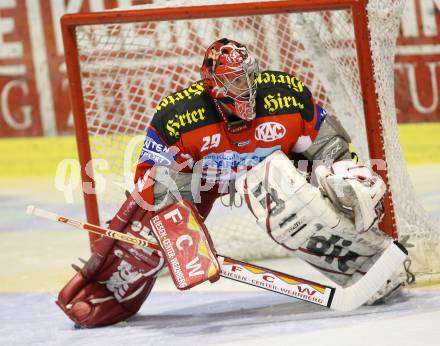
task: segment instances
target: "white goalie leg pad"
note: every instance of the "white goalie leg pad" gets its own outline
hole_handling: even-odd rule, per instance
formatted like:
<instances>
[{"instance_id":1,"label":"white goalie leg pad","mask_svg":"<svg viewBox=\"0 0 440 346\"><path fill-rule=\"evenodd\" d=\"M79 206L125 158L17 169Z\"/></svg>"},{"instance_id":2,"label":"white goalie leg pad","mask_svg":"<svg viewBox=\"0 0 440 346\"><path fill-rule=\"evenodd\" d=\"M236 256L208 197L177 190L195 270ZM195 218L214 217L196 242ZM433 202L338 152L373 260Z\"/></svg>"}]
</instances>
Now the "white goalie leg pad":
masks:
<instances>
[{"instance_id":1,"label":"white goalie leg pad","mask_svg":"<svg viewBox=\"0 0 440 346\"><path fill-rule=\"evenodd\" d=\"M323 199L319 189L309 184L303 175L296 170L292 162L281 152L275 152L236 181L236 189L244 198L248 207L255 217L259 225L266 230L275 241L290 249L295 250L300 246L316 232L325 227L334 227L339 224L340 218L331 208L328 202Z\"/></svg>"},{"instance_id":2,"label":"white goalie leg pad","mask_svg":"<svg viewBox=\"0 0 440 346\"><path fill-rule=\"evenodd\" d=\"M328 273L335 273L336 279L331 275L334 280L343 285L363 264L367 259L384 250L391 240L387 235L374 228L367 232L360 233L356 231L353 221L335 207L329 199L324 197L319 189L308 183L302 173L298 172L291 161L281 152L275 152L236 181L236 189L244 198L248 207L254 215L259 225L266 230L273 240L290 250L300 250L295 253L303 259Z\"/></svg>"}]
</instances>

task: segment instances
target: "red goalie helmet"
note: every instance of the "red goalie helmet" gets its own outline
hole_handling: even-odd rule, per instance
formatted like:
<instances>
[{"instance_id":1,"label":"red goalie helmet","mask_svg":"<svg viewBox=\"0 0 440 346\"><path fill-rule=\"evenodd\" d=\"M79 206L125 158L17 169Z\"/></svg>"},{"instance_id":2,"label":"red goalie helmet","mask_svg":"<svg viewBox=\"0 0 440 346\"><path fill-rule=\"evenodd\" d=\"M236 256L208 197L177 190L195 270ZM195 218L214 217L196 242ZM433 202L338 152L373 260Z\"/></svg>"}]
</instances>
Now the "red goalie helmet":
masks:
<instances>
[{"instance_id":1,"label":"red goalie helmet","mask_svg":"<svg viewBox=\"0 0 440 346\"><path fill-rule=\"evenodd\" d=\"M229 39L223 38L211 44L205 54L203 63L201 69L201 75L210 96L220 101L231 111L240 118L246 121L250 121L254 119L256 115L255 110L255 104L257 80L259 73L258 63L255 58L247 49L244 45Z\"/></svg>"}]
</instances>

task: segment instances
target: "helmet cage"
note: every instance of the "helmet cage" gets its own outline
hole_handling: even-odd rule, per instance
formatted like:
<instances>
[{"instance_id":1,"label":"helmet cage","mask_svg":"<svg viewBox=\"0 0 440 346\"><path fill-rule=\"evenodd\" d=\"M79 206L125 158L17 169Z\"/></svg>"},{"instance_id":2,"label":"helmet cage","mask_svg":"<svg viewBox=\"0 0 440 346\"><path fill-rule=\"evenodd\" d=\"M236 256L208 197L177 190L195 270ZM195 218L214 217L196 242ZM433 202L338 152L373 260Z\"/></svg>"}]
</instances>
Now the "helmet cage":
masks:
<instances>
[{"instance_id":1,"label":"helmet cage","mask_svg":"<svg viewBox=\"0 0 440 346\"><path fill-rule=\"evenodd\" d=\"M207 90L211 97L220 101L232 112L240 118L247 121L253 120L256 116L255 111L257 88L257 79L259 75L258 63L254 56L247 51L246 47L234 41L226 39L222 39L215 42L208 48L201 71Z\"/></svg>"},{"instance_id":2,"label":"helmet cage","mask_svg":"<svg viewBox=\"0 0 440 346\"><path fill-rule=\"evenodd\" d=\"M236 101L255 103L257 87L257 80L259 73L259 69L256 60L251 55L237 67L218 68L217 70L210 75L214 81L218 94L222 94L225 97L229 97Z\"/></svg>"}]
</instances>

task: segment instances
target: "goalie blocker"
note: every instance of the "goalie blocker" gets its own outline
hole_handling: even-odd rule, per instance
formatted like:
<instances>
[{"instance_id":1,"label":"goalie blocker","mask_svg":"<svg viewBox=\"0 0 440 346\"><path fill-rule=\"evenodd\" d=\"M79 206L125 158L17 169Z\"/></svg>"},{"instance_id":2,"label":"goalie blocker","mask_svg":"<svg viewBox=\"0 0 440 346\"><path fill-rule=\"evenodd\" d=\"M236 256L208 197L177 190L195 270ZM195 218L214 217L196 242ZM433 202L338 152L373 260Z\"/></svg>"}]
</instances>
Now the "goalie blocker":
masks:
<instances>
[{"instance_id":1,"label":"goalie blocker","mask_svg":"<svg viewBox=\"0 0 440 346\"><path fill-rule=\"evenodd\" d=\"M162 249L165 258L172 275L173 280L177 288L184 291L205 281L216 282L219 278L219 273L220 269L213 248L211 239L205 225L199 217L197 210L190 202L182 200L164 209L151 218L150 223L152 229Z\"/></svg>"}]
</instances>

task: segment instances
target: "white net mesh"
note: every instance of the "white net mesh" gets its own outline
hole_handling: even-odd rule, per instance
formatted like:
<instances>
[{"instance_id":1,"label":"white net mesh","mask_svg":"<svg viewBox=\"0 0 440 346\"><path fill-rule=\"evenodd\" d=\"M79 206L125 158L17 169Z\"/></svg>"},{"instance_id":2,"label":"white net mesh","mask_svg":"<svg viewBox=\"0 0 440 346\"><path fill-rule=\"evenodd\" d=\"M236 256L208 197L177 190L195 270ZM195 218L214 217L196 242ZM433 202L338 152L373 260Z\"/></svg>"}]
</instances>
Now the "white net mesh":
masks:
<instances>
[{"instance_id":1,"label":"white net mesh","mask_svg":"<svg viewBox=\"0 0 440 346\"><path fill-rule=\"evenodd\" d=\"M329 10L329 11L208 19L199 19L94 25L81 25L76 28L76 38L79 52L82 86L93 159L105 159L109 166L95 167L106 179L106 186L98 185L103 190L98 196L101 219L111 218L124 199L124 190L130 190L134 167L145 132L158 101L171 92L186 87L192 82L199 79L199 69L206 47L219 37L228 37L245 44L258 56L261 69L281 70L295 75L309 87L316 99L328 112L337 116L350 134L361 157L368 158L368 149L351 10ZM410 236L409 243L417 243L415 248L411 248L419 272L434 272L439 269L429 263L439 263L434 251L438 243L434 226L416 202L411 188L399 189L411 186L402 156L396 125L393 76L394 46L404 0L373 0L368 7L376 83L382 117L383 136L396 211L399 236ZM222 206L219 200L207 221L218 253L243 258L254 258L287 255L282 248L272 244L266 234L255 226L255 222L244 207L229 209ZM160 6L178 6L189 2L161 1ZM239 1L221 1L229 3ZM212 4L219 1L208 1ZM229 221L225 223L225 215Z\"/></svg>"}]
</instances>

